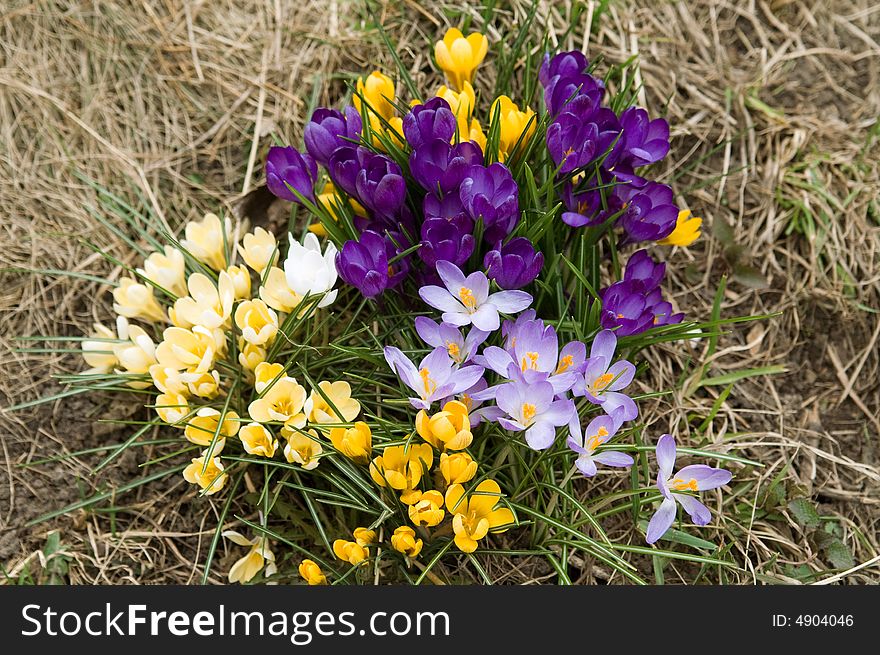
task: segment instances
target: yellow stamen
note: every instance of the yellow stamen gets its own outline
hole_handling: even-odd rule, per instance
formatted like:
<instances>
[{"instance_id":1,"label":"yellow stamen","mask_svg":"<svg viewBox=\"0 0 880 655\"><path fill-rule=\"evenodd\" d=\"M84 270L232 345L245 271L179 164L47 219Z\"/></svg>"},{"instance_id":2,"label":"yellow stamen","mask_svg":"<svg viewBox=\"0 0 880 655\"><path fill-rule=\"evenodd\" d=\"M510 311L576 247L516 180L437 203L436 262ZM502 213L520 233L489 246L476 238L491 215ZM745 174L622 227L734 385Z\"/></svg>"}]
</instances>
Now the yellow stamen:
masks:
<instances>
[{"instance_id":1,"label":"yellow stamen","mask_svg":"<svg viewBox=\"0 0 880 655\"><path fill-rule=\"evenodd\" d=\"M606 428L600 427L596 434L591 437L588 444L587 449L593 451L599 446L603 443L603 438L609 434Z\"/></svg>"},{"instance_id":2,"label":"yellow stamen","mask_svg":"<svg viewBox=\"0 0 880 655\"><path fill-rule=\"evenodd\" d=\"M453 359L457 359L460 354L460 349L457 343L451 342L447 342L446 346L448 353Z\"/></svg>"},{"instance_id":3,"label":"yellow stamen","mask_svg":"<svg viewBox=\"0 0 880 655\"><path fill-rule=\"evenodd\" d=\"M558 374L562 373L572 366L573 362L573 355L565 355L561 360L556 371L557 375Z\"/></svg>"},{"instance_id":4,"label":"yellow stamen","mask_svg":"<svg viewBox=\"0 0 880 655\"><path fill-rule=\"evenodd\" d=\"M687 490L698 491L697 481L693 478L688 481L685 481L679 478L675 478L671 483L672 488L679 491L683 491Z\"/></svg>"},{"instance_id":5,"label":"yellow stamen","mask_svg":"<svg viewBox=\"0 0 880 655\"><path fill-rule=\"evenodd\" d=\"M463 305L470 311L475 311L477 303L472 291L472 290L466 287L462 287L459 292L459 297Z\"/></svg>"},{"instance_id":6,"label":"yellow stamen","mask_svg":"<svg viewBox=\"0 0 880 655\"><path fill-rule=\"evenodd\" d=\"M471 397L467 394L462 394L460 397L460 401L467 409L469 413L473 406L473 401Z\"/></svg>"},{"instance_id":7,"label":"yellow stamen","mask_svg":"<svg viewBox=\"0 0 880 655\"><path fill-rule=\"evenodd\" d=\"M419 370L419 374L422 380L424 388L425 394L428 395L432 394L436 390L437 386L435 381L430 377L430 371L426 368Z\"/></svg>"},{"instance_id":8,"label":"yellow stamen","mask_svg":"<svg viewBox=\"0 0 880 655\"><path fill-rule=\"evenodd\" d=\"M534 418L536 414L536 408L534 404L528 403L524 403L522 406L522 412L523 422L527 423L531 422Z\"/></svg>"},{"instance_id":9,"label":"yellow stamen","mask_svg":"<svg viewBox=\"0 0 880 655\"><path fill-rule=\"evenodd\" d=\"M537 370L537 363L539 358L539 354L534 352L527 352L525 356L522 358L521 369L524 372L529 369L533 370Z\"/></svg>"},{"instance_id":10,"label":"yellow stamen","mask_svg":"<svg viewBox=\"0 0 880 655\"><path fill-rule=\"evenodd\" d=\"M614 374L606 373L596 378L591 386L593 390L597 391L601 391L605 389L614 379Z\"/></svg>"}]
</instances>

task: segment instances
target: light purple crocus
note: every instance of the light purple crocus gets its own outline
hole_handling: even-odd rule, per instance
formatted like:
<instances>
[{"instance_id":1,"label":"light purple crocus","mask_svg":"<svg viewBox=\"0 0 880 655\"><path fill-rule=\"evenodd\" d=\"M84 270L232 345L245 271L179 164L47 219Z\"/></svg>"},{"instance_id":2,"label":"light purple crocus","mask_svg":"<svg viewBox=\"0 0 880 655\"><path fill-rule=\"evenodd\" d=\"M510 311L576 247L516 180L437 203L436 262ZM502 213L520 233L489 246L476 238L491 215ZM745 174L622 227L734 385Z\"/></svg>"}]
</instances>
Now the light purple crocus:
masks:
<instances>
[{"instance_id":1,"label":"light purple crocus","mask_svg":"<svg viewBox=\"0 0 880 655\"><path fill-rule=\"evenodd\" d=\"M553 444L556 434L556 428L568 424L575 410L574 403L568 398L557 399L553 385L546 381L529 384L520 380L514 380L498 387L495 396L497 406L507 414L497 419L501 426L512 431L525 431L525 441L533 450L544 450Z\"/></svg>"},{"instance_id":2,"label":"light purple crocus","mask_svg":"<svg viewBox=\"0 0 880 655\"><path fill-rule=\"evenodd\" d=\"M481 366L471 365L458 368L444 347L437 347L423 359L418 367L396 347L386 346L383 352L387 363L406 385L414 391L419 397L409 397L410 404L417 409L429 409L434 402L459 393L474 386L483 374L484 370Z\"/></svg>"},{"instance_id":3,"label":"light purple crocus","mask_svg":"<svg viewBox=\"0 0 880 655\"><path fill-rule=\"evenodd\" d=\"M635 365L625 360L613 361L617 343L617 338L611 330L603 330L597 334L591 347L590 357L586 363L583 378L576 383L572 391L575 396L584 396L592 403L602 406L609 415L617 408L624 409L620 415L624 421L633 420L638 414L637 407L630 397L620 392L632 382L635 374Z\"/></svg>"},{"instance_id":4,"label":"light purple crocus","mask_svg":"<svg viewBox=\"0 0 880 655\"><path fill-rule=\"evenodd\" d=\"M576 413L569 426L570 434L566 442L569 448L579 455L575 463L584 476L591 477L597 474L597 463L613 467L627 467L633 465L633 458L629 455L620 451L604 450L597 453L597 448L610 440L614 435L619 427L619 423L611 416L604 414L596 417L587 425L586 429L582 434L579 416Z\"/></svg>"},{"instance_id":5,"label":"light purple crocus","mask_svg":"<svg viewBox=\"0 0 880 655\"><path fill-rule=\"evenodd\" d=\"M702 465L688 465L673 474L673 469L676 458L676 445L674 437L666 433L659 438L656 448L656 455L658 466L657 486L663 496L664 500L649 522L646 535L646 543L653 544L665 534L675 520L677 504L681 504L696 525L703 526L710 522L711 516L710 510L695 497L686 493L716 489L728 483L732 479L732 475L728 470Z\"/></svg>"},{"instance_id":6,"label":"light purple crocus","mask_svg":"<svg viewBox=\"0 0 880 655\"><path fill-rule=\"evenodd\" d=\"M447 400L457 400L463 403L466 407L468 411L469 425L473 428L483 421L494 422L500 417L504 415L504 411L494 405L483 407L480 406L489 398L484 398L482 394L486 391L488 384L484 378L480 378L474 386L462 392L456 396L443 401L440 405L445 405Z\"/></svg>"},{"instance_id":7,"label":"light purple crocus","mask_svg":"<svg viewBox=\"0 0 880 655\"><path fill-rule=\"evenodd\" d=\"M443 347L455 363L460 365L471 361L480 345L487 339L489 333L472 326L467 336L463 336L460 329L456 326L446 323L439 324L427 317L421 316L415 319L415 327L418 334L425 343L435 348Z\"/></svg>"},{"instance_id":8,"label":"light purple crocus","mask_svg":"<svg viewBox=\"0 0 880 655\"><path fill-rule=\"evenodd\" d=\"M509 290L489 294L489 282L484 273L477 271L465 277L462 271L452 263L444 260L437 262L436 269L445 287L431 285L420 288L419 294L423 301L442 312L442 321L457 326L464 326L472 324L478 329L488 332L495 331L500 325L499 312L514 314L527 308L532 303L532 295L518 290Z\"/></svg>"}]
</instances>

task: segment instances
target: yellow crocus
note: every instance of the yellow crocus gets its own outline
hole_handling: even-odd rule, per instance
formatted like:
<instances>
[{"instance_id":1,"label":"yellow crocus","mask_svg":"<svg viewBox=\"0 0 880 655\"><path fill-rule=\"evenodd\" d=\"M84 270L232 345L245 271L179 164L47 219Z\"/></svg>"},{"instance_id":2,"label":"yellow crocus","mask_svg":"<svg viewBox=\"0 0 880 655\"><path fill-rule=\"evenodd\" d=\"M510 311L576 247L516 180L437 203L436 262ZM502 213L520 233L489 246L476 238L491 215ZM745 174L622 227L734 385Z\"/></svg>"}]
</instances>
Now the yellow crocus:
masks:
<instances>
[{"instance_id":1,"label":"yellow crocus","mask_svg":"<svg viewBox=\"0 0 880 655\"><path fill-rule=\"evenodd\" d=\"M337 427L330 430L329 438L335 449L345 456L360 464L367 464L372 450L372 439L370 426L362 421L357 421L352 428Z\"/></svg>"},{"instance_id":2,"label":"yellow crocus","mask_svg":"<svg viewBox=\"0 0 880 655\"><path fill-rule=\"evenodd\" d=\"M249 343L240 337L239 342L239 351L238 358L239 362L247 371L252 372L262 363L264 363L268 354L266 348Z\"/></svg>"},{"instance_id":3,"label":"yellow crocus","mask_svg":"<svg viewBox=\"0 0 880 655\"><path fill-rule=\"evenodd\" d=\"M360 403L351 397L351 388L348 382L338 381L331 383L327 381L319 381L318 386L319 390L313 390L305 406L305 412L310 422L322 424L348 422L354 420L360 412ZM341 413L341 417L336 414L333 407Z\"/></svg>"},{"instance_id":4,"label":"yellow crocus","mask_svg":"<svg viewBox=\"0 0 880 655\"><path fill-rule=\"evenodd\" d=\"M213 213L207 213L201 221L188 222L185 228L185 238L180 242L182 247L194 257L216 271L220 271L226 268L227 262L226 244L233 244L232 227L229 218L225 218L221 225L221 219ZM225 240L223 234L224 228L226 233Z\"/></svg>"},{"instance_id":5,"label":"yellow crocus","mask_svg":"<svg viewBox=\"0 0 880 655\"><path fill-rule=\"evenodd\" d=\"M229 530L222 532L223 536L239 546L250 547L249 553L234 563L228 574L230 583L245 583L250 581L265 567L265 576L269 577L276 572L275 555L269 548L268 540L263 536L248 539L236 531Z\"/></svg>"},{"instance_id":6,"label":"yellow crocus","mask_svg":"<svg viewBox=\"0 0 880 655\"><path fill-rule=\"evenodd\" d=\"M456 118L457 130L460 140L465 140L469 138L476 119L472 120L476 102L474 89L467 81L459 92L442 85L435 95L445 100ZM482 133L479 127L479 123L476 124L477 129Z\"/></svg>"},{"instance_id":7,"label":"yellow crocus","mask_svg":"<svg viewBox=\"0 0 880 655\"><path fill-rule=\"evenodd\" d=\"M140 275L162 288L176 296L186 295L186 284L185 261L183 253L172 246L165 246L162 252L154 252L145 259L143 269L136 269Z\"/></svg>"},{"instance_id":8,"label":"yellow crocus","mask_svg":"<svg viewBox=\"0 0 880 655\"><path fill-rule=\"evenodd\" d=\"M484 480L468 498L461 484L451 485L444 496L447 509L453 517L454 542L462 552L471 553L478 547L478 541L483 538L490 532L504 532L515 519L511 510L505 507L497 507L501 494L499 485L493 480Z\"/></svg>"},{"instance_id":9,"label":"yellow crocus","mask_svg":"<svg viewBox=\"0 0 880 655\"><path fill-rule=\"evenodd\" d=\"M225 336L222 331L215 332L198 325L189 330L176 327L167 328L163 333L163 340L156 349L156 358L161 366L172 369L200 374L211 370L217 354L218 346L218 341L225 342Z\"/></svg>"},{"instance_id":10,"label":"yellow crocus","mask_svg":"<svg viewBox=\"0 0 880 655\"><path fill-rule=\"evenodd\" d=\"M267 428L257 422L252 422L240 428L238 435L244 449L248 454L271 458L273 457L278 447L278 441Z\"/></svg>"},{"instance_id":11,"label":"yellow crocus","mask_svg":"<svg viewBox=\"0 0 880 655\"><path fill-rule=\"evenodd\" d=\"M269 266L274 265L279 255L276 239L272 233L260 227L256 227L253 232L245 234L241 245L237 246L238 251L247 266L260 274Z\"/></svg>"},{"instance_id":12,"label":"yellow crocus","mask_svg":"<svg viewBox=\"0 0 880 655\"><path fill-rule=\"evenodd\" d=\"M278 316L263 300L256 299L242 301L235 310L234 319L236 325L241 332L243 340L251 344L260 346L272 343L278 331Z\"/></svg>"},{"instance_id":13,"label":"yellow crocus","mask_svg":"<svg viewBox=\"0 0 880 655\"><path fill-rule=\"evenodd\" d=\"M279 363L271 363L264 361L257 365L254 370L255 376L254 388L258 394L262 394L269 384L284 377L285 371L283 365Z\"/></svg>"},{"instance_id":14,"label":"yellow crocus","mask_svg":"<svg viewBox=\"0 0 880 655\"><path fill-rule=\"evenodd\" d=\"M424 472L430 469L433 463L433 451L430 445L426 444L402 446L391 446L385 447L381 456L375 457L370 466L371 477L379 485L400 491L409 496L418 485Z\"/></svg>"},{"instance_id":15,"label":"yellow crocus","mask_svg":"<svg viewBox=\"0 0 880 655\"><path fill-rule=\"evenodd\" d=\"M344 201L331 181L324 184L323 191L316 196L317 203L324 208L331 217L337 222L343 217L343 211L341 207ZM366 209L351 197L348 201L354 215L362 217L367 217ZM308 226L308 230L320 237L327 236L326 229L322 223L318 222Z\"/></svg>"},{"instance_id":16,"label":"yellow crocus","mask_svg":"<svg viewBox=\"0 0 880 655\"><path fill-rule=\"evenodd\" d=\"M225 472L220 457L216 454L220 451L216 447L210 455L207 448L200 457L192 459L190 464L183 470L183 478L192 484L197 484L206 495L212 495L220 491L225 485L229 477ZM205 468L206 458L209 462Z\"/></svg>"},{"instance_id":17,"label":"yellow crocus","mask_svg":"<svg viewBox=\"0 0 880 655\"><path fill-rule=\"evenodd\" d=\"M282 427L282 432L287 440L284 450L285 459L290 463L295 463L299 465L305 470L312 470L318 466L320 462L319 456L324 452L315 430L309 430L306 434L294 429L286 430Z\"/></svg>"},{"instance_id":18,"label":"yellow crocus","mask_svg":"<svg viewBox=\"0 0 880 655\"><path fill-rule=\"evenodd\" d=\"M232 281L233 285L234 297L237 300L242 300L251 297L251 279L249 271L244 266L229 266L225 271Z\"/></svg>"},{"instance_id":19,"label":"yellow crocus","mask_svg":"<svg viewBox=\"0 0 880 655\"><path fill-rule=\"evenodd\" d=\"M450 28L446 33L441 41L436 43L434 51L437 64L445 74L451 86L457 90L462 88L465 82L472 83L478 66L482 63L488 51L488 41L485 35L475 32L465 37L458 28Z\"/></svg>"},{"instance_id":20,"label":"yellow crocus","mask_svg":"<svg viewBox=\"0 0 880 655\"><path fill-rule=\"evenodd\" d=\"M305 559L299 564L298 571L301 577L311 586L323 585L327 584L327 580L319 565L310 559Z\"/></svg>"},{"instance_id":21,"label":"yellow crocus","mask_svg":"<svg viewBox=\"0 0 880 655\"><path fill-rule=\"evenodd\" d=\"M357 544L366 547L375 544L377 540L377 535L376 531L363 527L359 527L354 530L353 535Z\"/></svg>"},{"instance_id":22,"label":"yellow crocus","mask_svg":"<svg viewBox=\"0 0 880 655\"><path fill-rule=\"evenodd\" d=\"M445 510L443 509L444 499L443 495L438 491L434 490L430 490L420 494L415 502L408 507L408 516L415 526L420 526L433 527L441 523L445 516Z\"/></svg>"},{"instance_id":23,"label":"yellow crocus","mask_svg":"<svg viewBox=\"0 0 880 655\"><path fill-rule=\"evenodd\" d=\"M337 558L347 562L352 565L358 565L365 561L369 556L369 549L353 541L349 541L341 539L336 539L333 544L333 549L334 553Z\"/></svg>"},{"instance_id":24,"label":"yellow crocus","mask_svg":"<svg viewBox=\"0 0 880 655\"><path fill-rule=\"evenodd\" d=\"M518 143L523 148L535 132L536 126L535 114L528 106L525 111L520 111L519 107L507 96L501 94L493 103L490 110L490 117L494 118L497 110L500 124L499 137L499 152L500 160L503 161L512 154Z\"/></svg>"},{"instance_id":25,"label":"yellow crocus","mask_svg":"<svg viewBox=\"0 0 880 655\"><path fill-rule=\"evenodd\" d=\"M301 428L305 426L306 417L302 410L306 399L306 390L293 378L285 376L280 378L264 391L263 396L251 402L248 408L248 412L252 420L261 423L279 422L290 428Z\"/></svg>"},{"instance_id":26,"label":"yellow crocus","mask_svg":"<svg viewBox=\"0 0 880 655\"><path fill-rule=\"evenodd\" d=\"M471 456L464 452L460 453L441 453L438 468L446 485L461 484L468 482L475 476L478 466Z\"/></svg>"},{"instance_id":27,"label":"yellow crocus","mask_svg":"<svg viewBox=\"0 0 880 655\"><path fill-rule=\"evenodd\" d=\"M664 245L686 247L691 245L700 237L701 233L700 229L702 222L702 218L696 217L692 217L690 210L681 210L678 215L675 228L672 233L657 243Z\"/></svg>"},{"instance_id":28,"label":"yellow crocus","mask_svg":"<svg viewBox=\"0 0 880 655\"><path fill-rule=\"evenodd\" d=\"M113 292L114 303L113 308L116 313L127 318L139 318L151 322L165 322L166 314L154 296L154 290L152 286L141 283L129 277L125 277L120 280L119 285Z\"/></svg>"},{"instance_id":29,"label":"yellow crocus","mask_svg":"<svg viewBox=\"0 0 880 655\"><path fill-rule=\"evenodd\" d=\"M182 373L180 378L187 382L187 387L190 393L201 398L209 399L213 399L219 394L220 386L220 381L218 372L215 370L202 373Z\"/></svg>"},{"instance_id":30,"label":"yellow crocus","mask_svg":"<svg viewBox=\"0 0 880 655\"><path fill-rule=\"evenodd\" d=\"M474 439L471 433L467 407L459 401L449 401L444 405L443 410L429 416L425 410L421 410L417 415L415 424L418 434L426 441L441 451L466 449Z\"/></svg>"},{"instance_id":31,"label":"yellow crocus","mask_svg":"<svg viewBox=\"0 0 880 655\"><path fill-rule=\"evenodd\" d=\"M396 528L391 538L391 545L397 551L403 554L408 558L415 558L421 552L423 545L422 539L416 537L415 531L409 525Z\"/></svg>"},{"instance_id":32,"label":"yellow crocus","mask_svg":"<svg viewBox=\"0 0 880 655\"><path fill-rule=\"evenodd\" d=\"M195 444L203 446L209 446L214 438L214 434L218 435L218 444L226 438L235 436L239 432L240 423L238 414L233 411L229 411L222 415L222 424L218 431L218 426L221 421L221 412L213 408L203 406L189 421L185 428L184 434L187 440ZM218 453L223 448L219 447Z\"/></svg>"},{"instance_id":33,"label":"yellow crocus","mask_svg":"<svg viewBox=\"0 0 880 655\"><path fill-rule=\"evenodd\" d=\"M471 120L469 133L468 136L469 140L479 146L482 152L485 154L487 142L487 138L483 131L481 126L475 117Z\"/></svg>"},{"instance_id":34,"label":"yellow crocus","mask_svg":"<svg viewBox=\"0 0 880 655\"><path fill-rule=\"evenodd\" d=\"M155 364L149 367L149 373L153 381L154 386L163 393L186 395L190 393L189 387L183 378L183 374L179 369L165 366L161 364Z\"/></svg>"},{"instance_id":35,"label":"yellow crocus","mask_svg":"<svg viewBox=\"0 0 880 655\"><path fill-rule=\"evenodd\" d=\"M155 403L155 408L158 415L164 422L170 425L176 425L182 421L189 413L189 405L186 397L181 394L164 393L157 396Z\"/></svg>"},{"instance_id":36,"label":"yellow crocus","mask_svg":"<svg viewBox=\"0 0 880 655\"><path fill-rule=\"evenodd\" d=\"M355 108L364 117L368 119L372 130L383 131L382 119L389 122L396 112L393 103L395 95L394 83L390 78L379 71L374 71L369 76L359 79L356 86L356 92L352 100ZM364 107L365 102L368 107Z\"/></svg>"},{"instance_id":37,"label":"yellow crocus","mask_svg":"<svg viewBox=\"0 0 880 655\"><path fill-rule=\"evenodd\" d=\"M134 324L126 327L124 336L127 340L113 346L113 351L118 363L117 373L130 374L136 376L143 376L148 374L151 366L156 365L156 346L145 330ZM144 389L150 387L150 382L137 380L127 381L127 386L138 389Z\"/></svg>"},{"instance_id":38,"label":"yellow crocus","mask_svg":"<svg viewBox=\"0 0 880 655\"><path fill-rule=\"evenodd\" d=\"M188 280L188 286L189 296L182 297L175 301L173 308L175 323L198 325L210 329L229 327L233 305L236 297L233 278L224 270L219 273L218 285L214 284L209 277L201 273L192 273Z\"/></svg>"},{"instance_id":39,"label":"yellow crocus","mask_svg":"<svg viewBox=\"0 0 880 655\"><path fill-rule=\"evenodd\" d=\"M117 365L118 361L113 349L114 345L119 341L117 334L102 324L94 323L92 338L81 342L82 355L84 360L91 367L82 374L103 374L111 372ZM125 321L125 317L120 317L121 321Z\"/></svg>"},{"instance_id":40,"label":"yellow crocus","mask_svg":"<svg viewBox=\"0 0 880 655\"><path fill-rule=\"evenodd\" d=\"M269 269L269 273L264 284L259 288L259 297L270 307L275 310L280 312L289 313L295 309L302 301L302 297L293 291L288 285L284 271L280 268L274 266Z\"/></svg>"}]
</instances>

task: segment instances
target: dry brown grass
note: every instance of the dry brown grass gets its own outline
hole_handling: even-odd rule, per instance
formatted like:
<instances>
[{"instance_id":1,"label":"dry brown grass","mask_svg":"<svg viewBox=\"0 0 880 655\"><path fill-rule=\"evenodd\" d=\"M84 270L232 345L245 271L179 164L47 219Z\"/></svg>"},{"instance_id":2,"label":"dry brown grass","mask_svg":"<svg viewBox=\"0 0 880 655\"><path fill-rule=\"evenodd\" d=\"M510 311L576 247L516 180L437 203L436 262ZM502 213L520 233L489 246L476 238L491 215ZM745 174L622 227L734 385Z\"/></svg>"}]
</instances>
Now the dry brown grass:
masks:
<instances>
[{"instance_id":1,"label":"dry brown grass","mask_svg":"<svg viewBox=\"0 0 880 655\"><path fill-rule=\"evenodd\" d=\"M712 441L733 440L768 467L754 474L756 499L776 476L819 502L822 513L836 519L857 562L874 562L845 579L864 583L880 577L880 375L880 227L877 117L880 112L880 9L869 0L744 2L706 0L675 3L614 3L595 35L580 26L568 47L583 47L613 63L640 54L644 104L656 113L668 106L675 156L667 173L686 204L710 223L731 225L733 235L714 229L694 248L677 253L669 287L679 305L694 317L708 318L720 275L749 265L767 281L762 289L733 278L724 297L723 315L783 312L779 318L732 330L711 359L710 375L774 364L786 366L788 374L742 381L721 407L708 435ZM192 2L146 0L141 3L13 2L0 12L0 302L2 311L0 405L5 406L58 390L47 375L79 368L76 355L18 353L16 335L79 334L109 315L107 290L79 278L21 273L25 270L109 271L101 259L76 240L85 236L126 262L132 253L101 229L87 211L97 198L80 176L90 177L131 203L142 203L174 227L208 210L233 209L257 184L270 133L295 141L314 93L320 103L335 103L344 86L333 72L392 67L358 2ZM118 428L95 418L126 419L135 410L111 399L74 400L1 416L3 458L0 469L0 561L12 575L46 579L40 552L49 529L61 529L72 583L194 582L216 518L177 481L121 498L117 513L77 514L30 529L23 523L44 511L84 497L92 488L137 477L137 460L132 452L94 479L89 473L95 457L72 458L56 465L21 469L24 463L120 440ZM744 521L739 557L748 567L735 581L748 582L767 574L784 581L788 565L828 568L816 546L791 519ZM448 19L459 22L459 3L438 3L431 12L411 2L382 4L379 12L420 82L435 83L426 47ZM650 431L691 431L688 415L706 415L721 387L705 387L643 408ZM689 352L671 348L653 354L644 389L670 387L706 348L702 341ZM491 573L501 582L538 582L546 572L530 562L495 563ZM547 3L539 10L543 28L559 35L570 11L568 3ZM504 4L489 38L524 15L526 2ZM812 215L816 229L785 234L793 220L803 221ZM677 581L676 567L668 568L666 580Z\"/></svg>"}]
</instances>

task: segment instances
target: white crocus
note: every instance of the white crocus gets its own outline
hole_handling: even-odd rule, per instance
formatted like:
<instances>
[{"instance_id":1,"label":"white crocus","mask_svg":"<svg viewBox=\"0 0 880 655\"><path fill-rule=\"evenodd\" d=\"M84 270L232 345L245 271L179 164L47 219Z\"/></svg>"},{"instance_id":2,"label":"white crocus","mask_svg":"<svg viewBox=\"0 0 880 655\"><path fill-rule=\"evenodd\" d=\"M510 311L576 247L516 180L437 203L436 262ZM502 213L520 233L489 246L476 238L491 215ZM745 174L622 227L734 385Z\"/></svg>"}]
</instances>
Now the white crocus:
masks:
<instances>
[{"instance_id":1,"label":"white crocus","mask_svg":"<svg viewBox=\"0 0 880 655\"><path fill-rule=\"evenodd\" d=\"M305 235L304 244L300 244L289 234L290 244L287 258L284 263L285 274L288 286L296 293L300 295L325 295L317 307L325 307L334 302L337 296L338 290L333 289L338 276L335 264L337 249L333 243L329 242L322 256L318 239L312 232Z\"/></svg>"}]
</instances>

